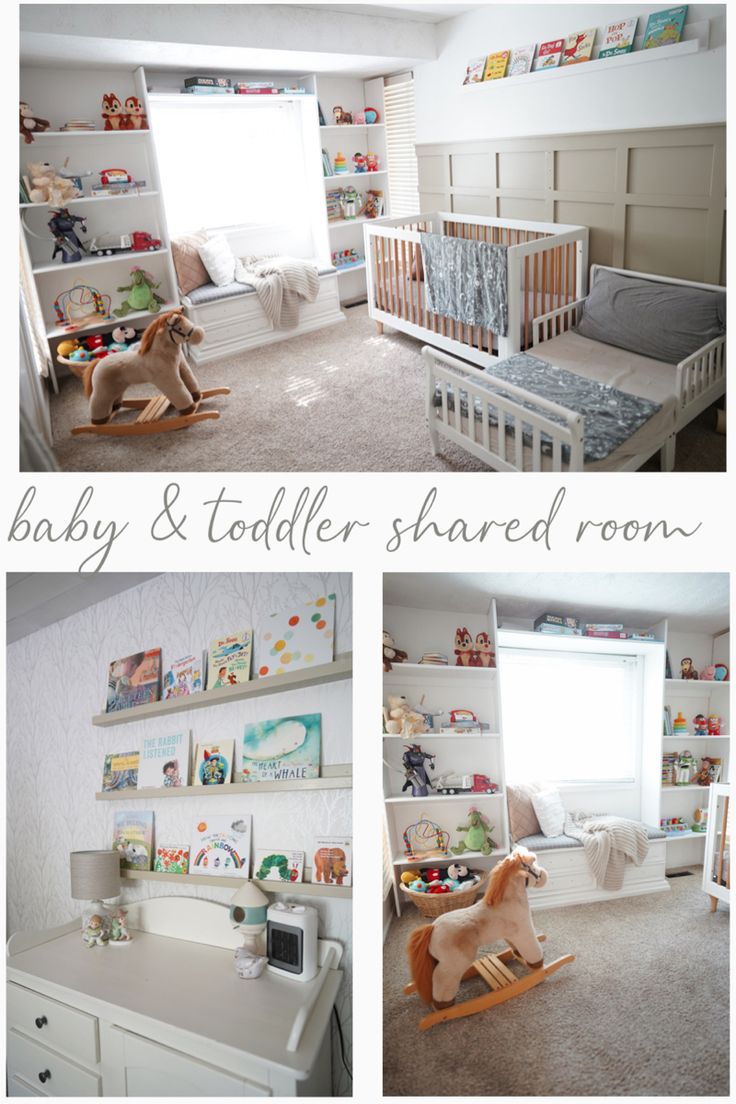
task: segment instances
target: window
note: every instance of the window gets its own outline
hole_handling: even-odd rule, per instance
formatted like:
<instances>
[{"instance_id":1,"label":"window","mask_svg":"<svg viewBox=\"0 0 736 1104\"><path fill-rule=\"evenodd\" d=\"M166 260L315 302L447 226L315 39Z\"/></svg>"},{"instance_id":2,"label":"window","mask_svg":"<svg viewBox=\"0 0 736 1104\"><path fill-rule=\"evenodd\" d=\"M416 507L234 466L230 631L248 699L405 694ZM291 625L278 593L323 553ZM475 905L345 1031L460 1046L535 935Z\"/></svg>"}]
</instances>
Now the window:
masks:
<instances>
[{"instance_id":1,"label":"window","mask_svg":"<svg viewBox=\"0 0 736 1104\"><path fill-rule=\"evenodd\" d=\"M505 755L508 780L512 783L540 779L561 783L594 783L634 782L638 779L641 742L641 670L637 656L504 648L500 650L500 671Z\"/></svg>"},{"instance_id":2,"label":"window","mask_svg":"<svg viewBox=\"0 0 736 1104\"><path fill-rule=\"evenodd\" d=\"M415 144L416 139L414 83L413 76L408 75L393 82L391 78L384 88L384 102L388 166L392 217L403 217L419 213L418 172Z\"/></svg>"},{"instance_id":3,"label":"window","mask_svg":"<svg viewBox=\"0 0 736 1104\"><path fill-rule=\"evenodd\" d=\"M273 97L220 97L170 96L153 96L150 101L151 119L168 226L172 237L203 228L210 229L250 225L295 225L310 218L307 208L306 163L300 104Z\"/></svg>"}]
</instances>

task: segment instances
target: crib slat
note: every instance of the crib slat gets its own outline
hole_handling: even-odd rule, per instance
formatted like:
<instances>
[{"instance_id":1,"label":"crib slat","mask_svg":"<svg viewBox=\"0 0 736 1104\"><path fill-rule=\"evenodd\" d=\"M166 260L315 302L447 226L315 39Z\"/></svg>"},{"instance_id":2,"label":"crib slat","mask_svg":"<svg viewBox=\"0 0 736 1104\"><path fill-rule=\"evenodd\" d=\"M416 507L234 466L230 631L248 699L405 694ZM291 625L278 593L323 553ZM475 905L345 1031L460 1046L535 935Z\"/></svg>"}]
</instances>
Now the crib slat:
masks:
<instances>
[{"instance_id":1,"label":"crib slat","mask_svg":"<svg viewBox=\"0 0 736 1104\"><path fill-rule=\"evenodd\" d=\"M553 436L552 468L554 472L560 472L562 469L562 457L561 442L557 436Z\"/></svg>"},{"instance_id":2,"label":"crib slat","mask_svg":"<svg viewBox=\"0 0 736 1104\"><path fill-rule=\"evenodd\" d=\"M532 435L532 469L535 473L541 471L541 436L539 427L534 425Z\"/></svg>"},{"instance_id":3,"label":"crib slat","mask_svg":"<svg viewBox=\"0 0 736 1104\"><path fill-rule=\"evenodd\" d=\"M539 317L543 312L538 309L538 296L539 274L539 255L534 253L533 266L533 281L534 289L533 312L533 317Z\"/></svg>"},{"instance_id":4,"label":"crib slat","mask_svg":"<svg viewBox=\"0 0 736 1104\"><path fill-rule=\"evenodd\" d=\"M394 267L395 277L394 281L396 292L396 308L395 312L399 317L403 317L403 310L401 300L401 272L398 259L398 239L394 239L394 247L393 251L394 257Z\"/></svg>"},{"instance_id":5,"label":"crib slat","mask_svg":"<svg viewBox=\"0 0 736 1104\"><path fill-rule=\"evenodd\" d=\"M506 461L506 417L505 412L497 408L498 424L498 453L502 460Z\"/></svg>"},{"instance_id":6,"label":"crib slat","mask_svg":"<svg viewBox=\"0 0 736 1104\"><path fill-rule=\"evenodd\" d=\"M531 343L530 338L529 303L529 295L530 291L529 284L529 257L527 254L524 259L524 344L528 349Z\"/></svg>"},{"instance_id":7,"label":"crib slat","mask_svg":"<svg viewBox=\"0 0 736 1104\"><path fill-rule=\"evenodd\" d=\"M440 386L441 402L442 420L443 424L448 425L449 423L448 408L448 400L447 393L448 385L447 381L441 381Z\"/></svg>"},{"instance_id":8,"label":"crib slat","mask_svg":"<svg viewBox=\"0 0 736 1104\"><path fill-rule=\"evenodd\" d=\"M520 418L514 415L513 420L515 439L515 462L518 471L524 471L523 462L523 425Z\"/></svg>"},{"instance_id":9,"label":"crib slat","mask_svg":"<svg viewBox=\"0 0 736 1104\"><path fill-rule=\"evenodd\" d=\"M490 426L489 422L490 416L490 405L488 401L483 401L481 407L481 414L482 418L481 427L481 438L484 449L490 452Z\"/></svg>"}]
</instances>

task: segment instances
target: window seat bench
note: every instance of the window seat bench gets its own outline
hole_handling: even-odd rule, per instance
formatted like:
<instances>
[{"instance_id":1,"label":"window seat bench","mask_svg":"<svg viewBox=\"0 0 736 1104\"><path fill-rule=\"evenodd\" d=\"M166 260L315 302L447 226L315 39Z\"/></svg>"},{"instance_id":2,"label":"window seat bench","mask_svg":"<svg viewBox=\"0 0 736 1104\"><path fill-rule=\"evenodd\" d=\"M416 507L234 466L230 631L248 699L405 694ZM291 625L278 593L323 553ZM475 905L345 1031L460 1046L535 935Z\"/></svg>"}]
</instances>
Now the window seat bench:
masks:
<instances>
[{"instance_id":1,"label":"window seat bench","mask_svg":"<svg viewBox=\"0 0 736 1104\"><path fill-rule=\"evenodd\" d=\"M205 340L201 345L190 348L193 364L199 365L254 348L300 336L305 333L345 321L345 317L340 308L336 270L331 266L321 265L319 269L320 291L314 303L301 303L299 313L299 323L294 329L274 330L261 307L254 289L246 285L235 283L220 287L210 282L180 297L187 316L192 322L205 330Z\"/></svg>"},{"instance_id":2,"label":"window seat bench","mask_svg":"<svg viewBox=\"0 0 736 1104\"><path fill-rule=\"evenodd\" d=\"M533 909L540 909L609 900L649 893L670 890L665 875L667 835L658 829L646 826L650 845L648 854L640 868L627 861L622 889L614 892L598 888L590 871L582 843L577 839L565 835L549 837L540 834L523 837L515 842L538 855L540 863L548 872L549 878L547 885L528 894L529 903Z\"/></svg>"}]
</instances>

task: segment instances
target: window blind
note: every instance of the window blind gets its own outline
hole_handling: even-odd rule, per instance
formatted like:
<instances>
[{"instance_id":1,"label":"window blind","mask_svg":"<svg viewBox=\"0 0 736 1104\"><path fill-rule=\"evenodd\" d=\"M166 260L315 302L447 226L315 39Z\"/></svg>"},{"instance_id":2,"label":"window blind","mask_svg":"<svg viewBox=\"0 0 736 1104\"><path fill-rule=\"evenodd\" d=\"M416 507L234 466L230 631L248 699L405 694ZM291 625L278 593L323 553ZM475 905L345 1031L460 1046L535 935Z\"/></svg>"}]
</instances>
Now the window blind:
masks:
<instances>
[{"instance_id":1,"label":"window blind","mask_svg":"<svg viewBox=\"0 0 736 1104\"><path fill-rule=\"evenodd\" d=\"M414 81L412 76L401 82L386 84L384 88L384 103L388 169L392 217L403 217L419 213L418 168L415 150L416 135Z\"/></svg>"}]
</instances>

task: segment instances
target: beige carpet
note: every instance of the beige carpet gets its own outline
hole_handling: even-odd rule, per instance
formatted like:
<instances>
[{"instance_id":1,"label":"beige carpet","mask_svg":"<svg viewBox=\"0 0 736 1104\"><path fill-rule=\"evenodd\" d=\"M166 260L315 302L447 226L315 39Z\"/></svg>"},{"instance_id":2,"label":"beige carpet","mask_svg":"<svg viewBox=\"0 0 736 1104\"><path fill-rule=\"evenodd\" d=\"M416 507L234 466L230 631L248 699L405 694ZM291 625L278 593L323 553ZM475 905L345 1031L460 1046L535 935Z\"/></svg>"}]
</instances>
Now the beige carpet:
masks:
<instances>
[{"instance_id":1,"label":"beige carpet","mask_svg":"<svg viewBox=\"0 0 736 1104\"><path fill-rule=\"evenodd\" d=\"M484 465L450 443L444 443L440 457L431 456L424 415L424 375L419 342L398 333L378 335L365 306L348 309L346 323L203 366L198 374L202 387L230 386L233 394L215 401L222 418L179 432L135 439L71 437L70 428L87 421L87 407L79 382L70 376L62 381L60 396L51 399L55 450L62 471L488 471ZM677 469L692 471L725 470L725 437L714 432L715 412L710 409L678 435ZM130 395L150 393L150 389L137 388ZM658 471L657 457L646 466Z\"/></svg>"},{"instance_id":2,"label":"beige carpet","mask_svg":"<svg viewBox=\"0 0 736 1104\"><path fill-rule=\"evenodd\" d=\"M409 931L422 920L412 906L391 927L384 954L385 1039L384 1044L384 1095L575 1096L728 1096L729 1032L728 909L721 903L714 915L701 888L702 868L692 866L693 876L668 880L672 892L536 912L535 925L547 935L545 957L549 961L569 951L577 958L533 990L493 1009L419 1033L417 1026L423 1007L417 998L402 995L407 976L404 949ZM483 982L471 982L471 991L486 992Z\"/></svg>"}]
</instances>

